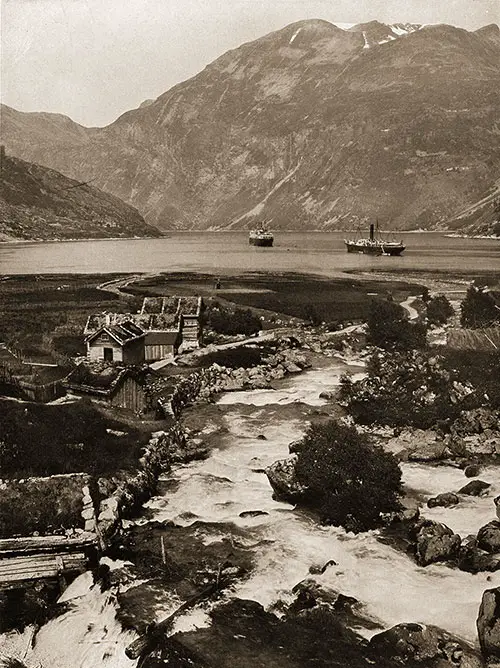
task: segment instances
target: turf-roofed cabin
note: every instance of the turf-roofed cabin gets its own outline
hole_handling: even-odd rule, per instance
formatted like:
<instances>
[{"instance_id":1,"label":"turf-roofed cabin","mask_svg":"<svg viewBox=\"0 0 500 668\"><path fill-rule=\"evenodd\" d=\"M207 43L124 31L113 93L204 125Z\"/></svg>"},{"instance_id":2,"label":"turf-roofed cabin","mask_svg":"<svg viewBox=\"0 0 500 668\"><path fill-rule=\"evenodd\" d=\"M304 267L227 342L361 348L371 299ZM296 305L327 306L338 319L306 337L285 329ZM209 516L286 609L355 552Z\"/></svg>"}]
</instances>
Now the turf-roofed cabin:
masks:
<instances>
[{"instance_id":1,"label":"turf-roofed cabin","mask_svg":"<svg viewBox=\"0 0 500 668\"><path fill-rule=\"evenodd\" d=\"M124 322L113 324L104 324L86 337L85 341L87 345L87 358L91 361L103 360L107 362L120 362L126 364L141 364L144 360L144 331L132 321L124 321Z\"/></svg>"},{"instance_id":2,"label":"turf-roofed cabin","mask_svg":"<svg viewBox=\"0 0 500 668\"><path fill-rule=\"evenodd\" d=\"M77 396L90 398L118 408L124 408L137 414L164 417L170 415L169 407L169 399L173 391L172 383L147 367L123 367L103 362L79 364L63 383L68 392Z\"/></svg>"}]
</instances>

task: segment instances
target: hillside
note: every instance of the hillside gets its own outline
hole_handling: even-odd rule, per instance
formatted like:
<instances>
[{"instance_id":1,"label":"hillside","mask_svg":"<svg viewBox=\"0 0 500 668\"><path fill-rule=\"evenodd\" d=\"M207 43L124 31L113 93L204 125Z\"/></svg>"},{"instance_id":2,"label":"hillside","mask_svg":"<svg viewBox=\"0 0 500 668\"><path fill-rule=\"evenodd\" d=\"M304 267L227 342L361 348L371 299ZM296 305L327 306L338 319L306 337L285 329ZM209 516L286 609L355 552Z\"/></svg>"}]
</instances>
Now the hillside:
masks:
<instances>
[{"instance_id":1,"label":"hillside","mask_svg":"<svg viewBox=\"0 0 500 668\"><path fill-rule=\"evenodd\" d=\"M4 107L2 121L4 141L14 155L45 164L81 180L94 179L97 186L136 206L148 222L170 229L247 229L263 218L275 229L331 229L355 227L361 219L378 218L384 227L438 229L485 195L500 176L500 130L497 122L500 105L500 30L494 25L472 32L445 25L423 26L372 22L344 30L320 19L299 22L222 55L193 78L172 88L154 101L126 113L106 128L84 128L61 115L18 112Z\"/></svg>"},{"instance_id":2,"label":"hillside","mask_svg":"<svg viewBox=\"0 0 500 668\"><path fill-rule=\"evenodd\" d=\"M495 236L500 237L500 178L479 200L458 213L456 217L449 222L449 228L469 235L486 236Z\"/></svg>"},{"instance_id":3,"label":"hillside","mask_svg":"<svg viewBox=\"0 0 500 668\"><path fill-rule=\"evenodd\" d=\"M3 156L1 166L0 207L0 241L15 239L48 240L145 236L154 237L162 235L157 229L148 225L137 211L114 196L99 190L91 185L70 179L51 169L15 158Z\"/></svg>"}]
</instances>

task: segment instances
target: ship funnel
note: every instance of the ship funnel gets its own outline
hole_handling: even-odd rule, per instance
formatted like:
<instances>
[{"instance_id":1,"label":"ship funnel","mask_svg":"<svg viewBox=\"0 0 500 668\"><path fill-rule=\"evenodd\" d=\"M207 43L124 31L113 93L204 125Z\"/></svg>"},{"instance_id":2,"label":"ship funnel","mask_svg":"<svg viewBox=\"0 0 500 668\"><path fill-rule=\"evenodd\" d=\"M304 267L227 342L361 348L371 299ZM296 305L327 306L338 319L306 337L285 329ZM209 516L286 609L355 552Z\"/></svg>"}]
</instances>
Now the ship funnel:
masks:
<instances>
[{"instance_id":1,"label":"ship funnel","mask_svg":"<svg viewBox=\"0 0 500 668\"><path fill-rule=\"evenodd\" d=\"M370 241L373 241L374 239L374 223L370 224Z\"/></svg>"}]
</instances>

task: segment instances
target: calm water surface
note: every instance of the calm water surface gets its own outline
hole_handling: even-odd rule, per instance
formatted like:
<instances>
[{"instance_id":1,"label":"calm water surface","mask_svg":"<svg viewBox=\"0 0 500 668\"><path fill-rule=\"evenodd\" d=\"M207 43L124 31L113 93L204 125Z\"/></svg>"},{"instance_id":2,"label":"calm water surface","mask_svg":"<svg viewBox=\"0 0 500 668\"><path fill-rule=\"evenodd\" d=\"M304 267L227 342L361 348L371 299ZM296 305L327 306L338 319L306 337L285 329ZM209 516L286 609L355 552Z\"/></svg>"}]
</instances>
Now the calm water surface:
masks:
<instances>
[{"instance_id":1,"label":"calm water surface","mask_svg":"<svg viewBox=\"0 0 500 668\"><path fill-rule=\"evenodd\" d=\"M500 241L493 239L470 239L448 238L439 233L404 233L402 237L408 248L401 257L374 257L346 253L344 245L345 232L276 233L274 248L258 248L249 246L247 232L195 233L174 233L163 239L136 239L54 242L0 243L0 271L5 274L46 273L100 273L123 272L198 271L225 273L253 271L297 271L330 275L347 269L386 270L393 269L407 271L422 270L464 273L487 271L500 271Z\"/></svg>"}]
</instances>

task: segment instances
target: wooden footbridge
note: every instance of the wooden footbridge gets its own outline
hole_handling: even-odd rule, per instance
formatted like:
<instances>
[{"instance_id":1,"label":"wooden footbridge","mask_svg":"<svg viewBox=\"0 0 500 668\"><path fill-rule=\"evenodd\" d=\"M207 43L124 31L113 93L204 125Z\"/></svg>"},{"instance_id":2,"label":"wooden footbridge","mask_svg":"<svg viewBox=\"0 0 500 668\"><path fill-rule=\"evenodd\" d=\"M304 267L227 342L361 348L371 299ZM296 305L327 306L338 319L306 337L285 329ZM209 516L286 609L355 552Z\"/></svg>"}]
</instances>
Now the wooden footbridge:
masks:
<instances>
[{"instance_id":1,"label":"wooden footbridge","mask_svg":"<svg viewBox=\"0 0 500 668\"><path fill-rule=\"evenodd\" d=\"M96 534L88 532L74 537L58 536L41 536L4 539L0 539L0 590L21 588L38 581L58 581L63 590L66 585L66 576L75 575L84 571L91 566L98 549L98 540Z\"/></svg>"}]
</instances>

